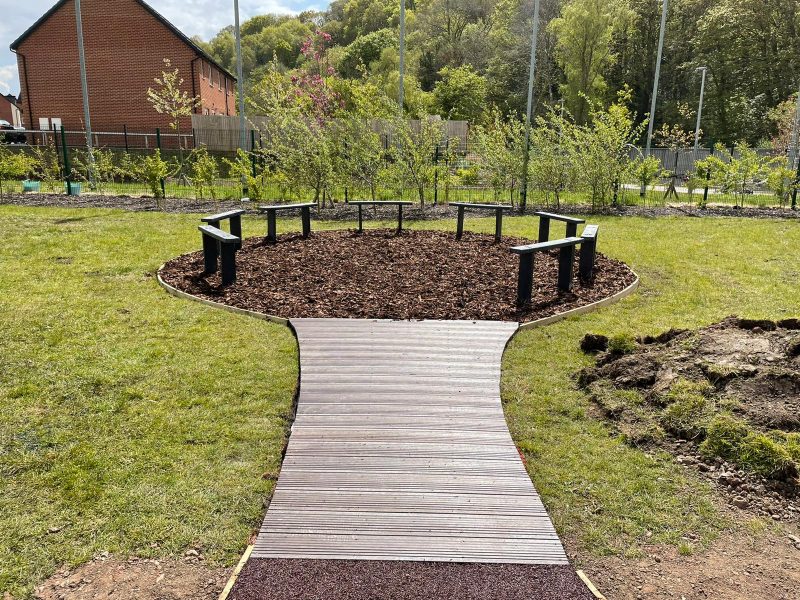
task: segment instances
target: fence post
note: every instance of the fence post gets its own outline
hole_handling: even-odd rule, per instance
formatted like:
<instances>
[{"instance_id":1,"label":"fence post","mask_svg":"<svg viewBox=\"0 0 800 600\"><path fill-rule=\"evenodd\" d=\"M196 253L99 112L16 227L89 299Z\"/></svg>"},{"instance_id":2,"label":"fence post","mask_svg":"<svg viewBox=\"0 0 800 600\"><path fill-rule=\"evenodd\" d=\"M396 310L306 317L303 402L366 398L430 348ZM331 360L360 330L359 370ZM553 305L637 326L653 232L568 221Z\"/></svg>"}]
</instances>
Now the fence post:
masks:
<instances>
[{"instance_id":1,"label":"fence post","mask_svg":"<svg viewBox=\"0 0 800 600\"><path fill-rule=\"evenodd\" d=\"M797 187L800 182L800 163L799 161L793 188L792 193L791 210L797 210Z\"/></svg>"},{"instance_id":2,"label":"fence post","mask_svg":"<svg viewBox=\"0 0 800 600\"><path fill-rule=\"evenodd\" d=\"M703 206L706 206L708 201L709 185L711 174L711 170L709 166L706 173L706 183L704 188L703 201ZM710 155L708 156L713 156L714 152L713 142L710 149Z\"/></svg>"},{"instance_id":3,"label":"fence post","mask_svg":"<svg viewBox=\"0 0 800 600\"><path fill-rule=\"evenodd\" d=\"M251 162L251 172L253 177L255 178L257 174L256 168L255 145L255 130L250 129L251 145L251 152L250 156Z\"/></svg>"},{"instance_id":4,"label":"fence post","mask_svg":"<svg viewBox=\"0 0 800 600\"><path fill-rule=\"evenodd\" d=\"M63 125L62 125L60 130L64 163L64 171L67 193L68 197L72 195L71 169L66 140L65 129Z\"/></svg>"},{"instance_id":5,"label":"fence post","mask_svg":"<svg viewBox=\"0 0 800 600\"><path fill-rule=\"evenodd\" d=\"M128 134L127 126L125 123L123 126L124 143L126 155L129 151L129 147Z\"/></svg>"},{"instance_id":6,"label":"fence post","mask_svg":"<svg viewBox=\"0 0 800 600\"><path fill-rule=\"evenodd\" d=\"M434 157L434 205L438 204L438 178L439 172L438 173L439 150L439 144L437 144L435 148Z\"/></svg>"},{"instance_id":7,"label":"fence post","mask_svg":"<svg viewBox=\"0 0 800 600\"><path fill-rule=\"evenodd\" d=\"M64 174L63 168L61 147L59 141L59 134L58 129L55 125L51 125L51 130L53 138L55 152L60 174L63 176Z\"/></svg>"},{"instance_id":8,"label":"fence post","mask_svg":"<svg viewBox=\"0 0 800 600\"><path fill-rule=\"evenodd\" d=\"M161 137L161 133L160 128L156 128L156 137L157 147L159 151L159 155L161 155L162 146ZM164 178L161 178L160 182L162 194L162 198L166 199L165 182ZM163 156L161 156L161 157L163 161Z\"/></svg>"}]
</instances>

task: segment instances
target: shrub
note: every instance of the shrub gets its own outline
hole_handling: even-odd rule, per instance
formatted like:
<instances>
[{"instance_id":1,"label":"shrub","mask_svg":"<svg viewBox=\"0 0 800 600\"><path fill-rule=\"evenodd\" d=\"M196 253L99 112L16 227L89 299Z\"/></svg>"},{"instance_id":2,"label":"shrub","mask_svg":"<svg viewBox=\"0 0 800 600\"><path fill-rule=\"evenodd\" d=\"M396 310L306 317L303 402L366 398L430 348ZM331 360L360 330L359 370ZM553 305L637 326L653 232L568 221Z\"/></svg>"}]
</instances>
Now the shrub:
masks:
<instances>
[{"instance_id":1,"label":"shrub","mask_svg":"<svg viewBox=\"0 0 800 600\"><path fill-rule=\"evenodd\" d=\"M162 157L159 149L157 149L151 154L143 157L133 164L133 172L134 176L139 182L147 185L155 198L160 200L164 198L164 191L162 188L162 182L169 174L169 164Z\"/></svg>"},{"instance_id":2,"label":"shrub","mask_svg":"<svg viewBox=\"0 0 800 600\"><path fill-rule=\"evenodd\" d=\"M701 455L707 458L719 457L728 460L737 460L742 445L751 431L748 425L743 421L727 414L719 414L712 419L707 428L706 438L699 448Z\"/></svg>"},{"instance_id":3,"label":"shrub","mask_svg":"<svg viewBox=\"0 0 800 600\"><path fill-rule=\"evenodd\" d=\"M216 200L216 194L215 185L216 181L219 177L219 168L216 159L208 153L206 146L202 145L191 152L189 159L189 178L195 190L197 200L204 198L204 190L208 190L212 199Z\"/></svg>"},{"instance_id":4,"label":"shrub","mask_svg":"<svg viewBox=\"0 0 800 600\"><path fill-rule=\"evenodd\" d=\"M35 159L23 152L17 152L8 150L0 143L0 199L3 195L2 181L12 179L19 179L29 174L35 167Z\"/></svg>"},{"instance_id":5,"label":"shrub","mask_svg":"<svg viewBox=\"0 0 800 600\"><path fill-rule=\"evenodd\" d=\"M608 349L612 354L620 355L631 354L637 349L637 341L629 334L618 334L609 338Z\"/></svg>"}]
</instances>

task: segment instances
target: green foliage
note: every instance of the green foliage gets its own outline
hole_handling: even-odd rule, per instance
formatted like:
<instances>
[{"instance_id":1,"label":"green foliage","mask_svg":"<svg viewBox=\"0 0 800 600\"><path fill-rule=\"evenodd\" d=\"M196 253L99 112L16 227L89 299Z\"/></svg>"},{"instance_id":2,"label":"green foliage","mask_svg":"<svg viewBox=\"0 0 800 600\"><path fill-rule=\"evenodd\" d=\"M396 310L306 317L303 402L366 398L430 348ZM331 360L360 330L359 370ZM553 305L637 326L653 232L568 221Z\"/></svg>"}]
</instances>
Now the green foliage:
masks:
<instances>
[{"instance_id":1,"label":"green foliage","mask_svg":"<svg viewBox=\"0 0 800 600\"><path fill-rule=\"evenodd\" d=\"M204 198L204 193L207 189L213 200L216 200L216 193L215 184L219 176L219 167L216 159L208 153L206 146L202 145L193 151L189 157L189 179L196 191L196 196L198 200Z\"/></svg>"},{"instance_id":2,"label":"green foliage","mask_svg":"<svg viewBox=\"0 0 800 600\"><path fill-rule=\"evenodd\" d=\"M489 116L486 123L472 129L473 145L480 157L480 168L482 177L491 185L495 192L495 199L499 199L500 194L506 190L511 190L513 199L513 192L517 189L523 173L524 147L524 139L525 123L510 115L507 119L497 110L493 110Z\"/></svg>"},{"instance_id":3,"label":"green foliage","mask_svg":"<svg viewBox=\"0 0 800 600\"><path fill-rule=\"evenodd\" d=\"M392 130L394 141L390 151L396 168L395 175L398 183L406 182L417 190L420 203L424 208L425 202L425 190L433 184L436 170L433 159L437 147L443 142L444 130L442 121L422 116L418 121L410 121L400 118L395 119L392 124Z\"/></svg>"},{"instance_id":4,"label":"green foliage","mask_svg":"<svg viewBox=\"0 0 800 600\"><path fill-rule=\"evenodd\" d=\"M635 161L631 167L631 171L638 184L645 188L649 188L662 174L662 166L660 160L651 155L649 156L640 158Z\"/></svg>"},{"instance_id":5,"label":"green foliage","mask_svg":"<svg viewBox=\"0 0 800 600\"><path fill-rule=\"evenodd\" d=\"M91 183L93 190L103 194L107 189L109 184L113 183L122 172L120 168L116 163L115 155L112 150L98 148L92 150L92 162L89 161L88 152L83 152L73 157L72 172L72 176L84 182Z\"/></svg>"},{"instance_id":6,"label":"green foliage","mask_svg":"<svg viewBox=\"0 0 800 600\"><path fill-rule=\"evenodd\" d=\"M703 172L710 172L711 183L722 191L728 193L733 193L738 202L743 206L744 198L748 193L752 193L753 186L765 177L767 168L765 160L760 157L756 151L747 147L743 142L738 142L732 152L720 145L715 148L715 153L702 161L698 161L697 169Z\"/></svg>"},{"instance_id":7,"label":"green foliage","mask_svg":"<svg viewBox=\"0 0 800 600\"><path fill-rule=\"evenodd\" d=\"M533 187L545 191L547 199L552 193L557 208L560 204L560 196L569 186L574 185L577 178L575 170L577 141L579 132L569 117L558 113L551 109L546 116L537 118L536 127L532 130L530 140L531 145L529 167L529 182Z\"/></svg>"},{"instance_id":8,"label":"green foliage","mask_svg":"<svg viewBox=\"0 0 800 600\"><path fill-rule=\"evenodd\" d=\"M441 70L439 74L441 78L434 86L432 107L434 112L447 119L456 120L465 120L471 123L480 123L483 119L486 108L487 83L484 77L474 71L470 65L456 68L447 67Z\"/></svg>"},{"instance_id":9,"label":"green foliage","mask_svg":"<svg viewBox=\"0 0 800 600\"><path fill-rule=\"evenodd\" d=\"M792 459L785 447L773 439L764 434L758 433L751 433L741 444L735 460L744 467L765 477L780 479L797 476L797 464Z\"/></svg>"},{"instance_id":10,"label":"green foliage","mask_svg":"<svg viewBox=\"0 0 800 600\"><path fill-rule=\"evenodd\" d=\"M729 461L737 459L741 446L752 430L743 420L724 413L715 416L710 422L708 426L705 439L699 448L701 455L707 458L719 457Z\"/></svg>"},{"instance_id":11,"label":"green foliage","mask_svg":"<svg viewBox=\"0 0 800 600\"><path fill-rule=\"evenodd\" d=\"M147 185L154 197L158 200L164 200L164 193L162 187L163 180L169 176L171 171L169 163L162 158L160 150L156 149L153 153L142 156L131 164L132 175L138 182Z\"/></svg>"},{"instance_id":12,"label":"green foliage","mask_svg":"<svg viewBox=\"0 0 800 600\"><path fill-rule=\"evenodd\" d=\"M236 158L232 161L226 158L222 160L227 167L231 177L244 182L247 188L247 193L249 198L254 201L262 201L267 199L267 186L273 178L269 169L262 165L267 161L261 160L256 160L256 164L255 175L253 171L253 159L263 158L258 152L255 157L241 149L238 148Z\"/></svg>"},{"instance_id":13,"label":"green foliage","mask_svg":"<svg viewBox=\"0 0 800 600\"><path fill-rule=\"evenodd\" d=\"M42 145L35 145L31 147L31 151L34 162L32 177L42 183L43 190L47 192L53 193L60 189L62 184L62 174L57 151L54 143L52 139L48 139L47 143Z\"/></svg>"},{"instance_id":14,"label":"green foliage","mask_svg":"<svg viewBox=\"0 0 800 600\"><path fill-rule=\"evenodd\" d=\"M3 182L7 180L21 179L35 170L36 166L35 159L26 153L19 151L14 151L7 149L4 144L0 144L0 198L4 197Z\"/></svg>"},{"instance_id":15,"label":"green foliage","mask_svg":"<svg viewBox=\"0 0 800 600\"><path fill-rule=\"evenodd\" d=\"M398 44L398 34L392 29L382 29L359 37L344 49L340 55L337 67L340 74L344 77L350 77L357 78L367 70L371 64L379 60L384 50Z\"/></svg>"},{"instance_id":16,"label":"green foliage","mask_svg":"<svg viewBox=\"0 0 800 600\"><path fill-rule=\"evenodd\" d=\"M782 207L788 203L791 193L797 189L798 185L795 180L796 176L794 171L786 166L786 162L781 156L769 163L770 168L767 173L766 182L767 187L779 200Z\"/></svg>"}]
</instances>

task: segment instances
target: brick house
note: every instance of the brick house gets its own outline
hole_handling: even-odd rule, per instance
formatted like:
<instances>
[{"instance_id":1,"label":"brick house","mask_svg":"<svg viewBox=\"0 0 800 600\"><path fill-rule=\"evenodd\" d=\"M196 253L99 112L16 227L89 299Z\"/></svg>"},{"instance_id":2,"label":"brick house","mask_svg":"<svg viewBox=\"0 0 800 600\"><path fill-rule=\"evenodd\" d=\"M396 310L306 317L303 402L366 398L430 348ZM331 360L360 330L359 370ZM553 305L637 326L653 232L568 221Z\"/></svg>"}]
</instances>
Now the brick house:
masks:
<instances>
[{"instance_id":1,"label":"brick house","mask_svg":"<svg viewBox=\"0 0 800 600\"><path fill-rule=\"evenodd\" d=\"M14 126L21 126L21 114L17 102L17 98L12 95L4 95L0 94L0 120L4 120L10 123Z\"/></svg>"},{"instance_id":2,"label":"brick house","mask_svg":"<svg viewBox=\"0 0 800 600\"><path fill-rule=\"evenodd\" d=\"M183 90L201 100L194 112L201 114L236 115L235 78L190 39L142 0L82 0L81 5L92 130L96 132L121 132L124 125L132 132L152 132L157 128L169 132L169 117L155 112L147 97L147 91L164 69L164 59L168 58L184 80ZM60 0L10 46L17 55L21 92L19 103L26 128L40 129L63 125L67 130L79 131L85 128L79 64L74 0ZM191 121L188 117L180 128L185 132L191 131Z\"/></svg>"}]
</instances>

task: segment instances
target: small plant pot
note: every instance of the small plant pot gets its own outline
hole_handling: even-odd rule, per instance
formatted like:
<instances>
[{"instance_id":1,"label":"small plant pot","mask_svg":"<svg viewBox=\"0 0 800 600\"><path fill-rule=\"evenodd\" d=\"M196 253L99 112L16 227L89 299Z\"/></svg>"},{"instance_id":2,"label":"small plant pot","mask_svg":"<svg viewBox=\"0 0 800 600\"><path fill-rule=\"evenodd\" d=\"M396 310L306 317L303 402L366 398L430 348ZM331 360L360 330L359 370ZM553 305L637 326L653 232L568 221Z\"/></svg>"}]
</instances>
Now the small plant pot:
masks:
<instances>
[{"instance_id":1,"label":"small plant pot","mask_svg":"<svg viewBox=\"0 0 800 600\"><path fill-rule=\"evenodd\" d=\"M70 184L65 183L65 187L67 195L77 196L81 196L81 184L73 182Z\"/></svg>"},{"instance_id":2,"label":"small plant pot","mask_svg":"<svg viewBox=\"0 0 800 600\"><path fill-rule=\"evenodd\" d=\"M22 183L23 193L36 192L40 192L41 186L41 182L37 181L29 180L24 180Z\"/></svg>"}]
</instances>

